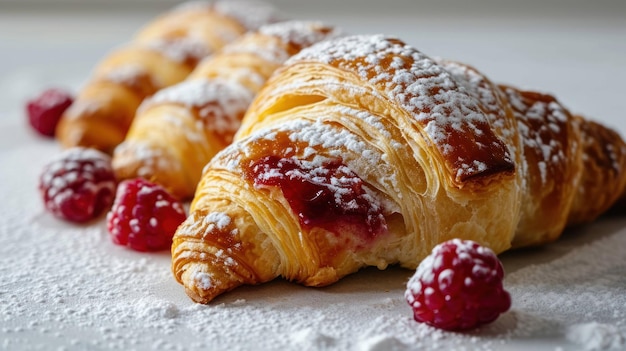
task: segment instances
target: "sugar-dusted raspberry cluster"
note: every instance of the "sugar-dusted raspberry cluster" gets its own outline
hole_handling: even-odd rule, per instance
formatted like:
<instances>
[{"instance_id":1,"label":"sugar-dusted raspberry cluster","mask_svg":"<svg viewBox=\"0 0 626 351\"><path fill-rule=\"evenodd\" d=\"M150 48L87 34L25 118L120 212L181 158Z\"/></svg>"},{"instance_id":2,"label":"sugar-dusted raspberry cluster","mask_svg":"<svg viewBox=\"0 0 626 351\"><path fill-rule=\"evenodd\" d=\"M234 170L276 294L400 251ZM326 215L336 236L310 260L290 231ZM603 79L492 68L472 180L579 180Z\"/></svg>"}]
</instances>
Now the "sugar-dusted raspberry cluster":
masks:
<instances>
[{"instance_id":1,"label":"sugar-dusted raspberry cluster","mask_svg":"<svg viewBox=\"0 0 626 351\"><path fill-rule=\"evenodd\" d=\"M173 236L177 228L186 218L185 211L181 203L159 185L140 178L120 182L113 207L107 216L107 224L109 232L114 243L125 246L137 251L155 251L169 249L171 245Z\"/></svg>"},{"instance_id":2,"label":"sugar-dusted raspberry cluster","mask_svg":"<svg viewBox=\"0 0 626 351\"><path fill-rule=\"evenodd\" d=\"M501 263L493 251L472 241L466 240L454 239L437 245L428 257L422 261L413 277L408 282L405 296L414 313L415 320L446 330L464 330L494 321L500 314L510 309L511 301L509 293L503 289L502 283L504 274L503 268Z\"/></svg>"},{"instance_id":3,"label":"sugar-dusted raspberry cluster","mask_svg":"<svg viewBox=\"0 0 626 351\"><path fill-rule=\"evenodd\" d=\"M46 209L58 217L73 222L84 222L96 217L108 209L113 201L116 187L116 182L111 164L111 157L97 150L79 147L65 150L43 168L39 181L39 189Z\"/></svg>"}]
</instances>

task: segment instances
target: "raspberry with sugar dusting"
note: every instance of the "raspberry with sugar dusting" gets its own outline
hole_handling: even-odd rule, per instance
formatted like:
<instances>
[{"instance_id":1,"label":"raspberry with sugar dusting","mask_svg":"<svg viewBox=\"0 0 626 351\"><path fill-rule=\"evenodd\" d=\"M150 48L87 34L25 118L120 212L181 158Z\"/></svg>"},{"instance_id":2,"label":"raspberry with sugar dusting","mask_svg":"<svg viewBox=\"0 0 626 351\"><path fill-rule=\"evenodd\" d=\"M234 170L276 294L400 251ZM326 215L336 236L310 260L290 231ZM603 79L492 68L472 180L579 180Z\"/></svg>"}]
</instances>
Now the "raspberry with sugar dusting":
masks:
<instances>
[{"instance_id":1,"label":"raspberry with sugar dusting","mask_svg":"<svg viewBox=\"0 0 626 351\"><path fill-rule=\"evenodd\" d=\"M45 166L39 180L39 188L46 209L59 218L74 222L84 222L96 217L109 207L113 201L116 185L110 157L102 152L92 149L77 147L66 150Z\"/></svg>"},{"instance_id":2,"label":"raspberry with sugar dusting","mask_svg":"<svg viewBox=\"0 0 626 351\"><path fill-rule=\"evenodd\" d=\"M445 330L465 330L494 321L500 314L510 309L511 301L509 293L503 289L502 282L504 274L502 265L493 251L474 242L467 240L453 239L436 246L428 257L422 261L413 277L409 280L405 294L405 298L413 310L415 320Z\"/></svg>"},{"instance_id":3,"label":"raspberry with sugar dusting","mask_svg":"<svg viewBox=\"0 0 626 351\"><path fill-rule=\"evenodd\" d=\"M65 110L73 103L73 96L67 92L59 89L48 89L35 98L27 102L26 109L30 125L43 136L54 137L57 124Z\"/></svg>"},{"instance_id":4,"label":"raspberry with sugar dusting","mask_svg":"<svg viewBox=\"0 0 626 351\"><path fill-rule=\"evenodd\" d=\"M119 186L113 207L107 216L107 224L109 232L114 243L125 246L137 251L158 251L170 248L175 230L186 218L185 210L180 202L159 185L141 178L123 181Z\"/></svg>"}]
</instances>

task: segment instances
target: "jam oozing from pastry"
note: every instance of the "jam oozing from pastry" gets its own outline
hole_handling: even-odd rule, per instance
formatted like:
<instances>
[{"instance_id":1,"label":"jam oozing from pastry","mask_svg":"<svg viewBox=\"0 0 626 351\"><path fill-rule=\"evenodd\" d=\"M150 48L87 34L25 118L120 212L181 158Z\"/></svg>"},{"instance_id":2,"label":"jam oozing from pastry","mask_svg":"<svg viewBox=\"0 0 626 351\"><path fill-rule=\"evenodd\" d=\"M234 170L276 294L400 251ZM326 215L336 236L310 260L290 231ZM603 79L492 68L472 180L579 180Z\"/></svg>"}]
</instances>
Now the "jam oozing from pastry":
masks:
<instances>
[{"instance_id":1,"label":"jam oozing from pastry","mask_svg":"<svg viewBox=\"0 0 626 351\"><path fill-rule=\"evenodd\" d=\"M301 226L306 229L317 227L339 235L348 229L362 241L369 242L387 229L381 206L365 190L365 186L361 178L353 172L338 159L331 160L320 164L301 160L294 158L282 158L275 156L267 156L259 160L251 162L246 176L253 181L256 187L273 186L279 187L292 210L298 215Z\"/></svg>"}]
</instances>

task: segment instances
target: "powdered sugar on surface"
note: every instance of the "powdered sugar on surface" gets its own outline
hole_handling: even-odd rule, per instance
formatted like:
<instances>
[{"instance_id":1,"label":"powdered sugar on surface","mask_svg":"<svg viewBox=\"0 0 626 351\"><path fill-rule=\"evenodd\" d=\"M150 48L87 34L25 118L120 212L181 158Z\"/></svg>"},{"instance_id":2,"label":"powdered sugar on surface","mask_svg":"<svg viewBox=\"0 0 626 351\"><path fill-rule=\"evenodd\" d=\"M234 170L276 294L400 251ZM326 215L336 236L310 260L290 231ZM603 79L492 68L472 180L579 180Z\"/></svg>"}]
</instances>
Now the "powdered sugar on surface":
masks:
<instances>
[{"instance_id":1,"label":"powdered sugar on surface","mask_svg":"<svg viewBox=\"0 0 626 351\"><path fill-rule=\"evenodd\" d=\"M583 346L585 350L623 350L626 346L626 329L622 328L622 329L614 325L594 322L573 325L568 328L566 336L568 340Z\"/></svg>"}]
</instances>

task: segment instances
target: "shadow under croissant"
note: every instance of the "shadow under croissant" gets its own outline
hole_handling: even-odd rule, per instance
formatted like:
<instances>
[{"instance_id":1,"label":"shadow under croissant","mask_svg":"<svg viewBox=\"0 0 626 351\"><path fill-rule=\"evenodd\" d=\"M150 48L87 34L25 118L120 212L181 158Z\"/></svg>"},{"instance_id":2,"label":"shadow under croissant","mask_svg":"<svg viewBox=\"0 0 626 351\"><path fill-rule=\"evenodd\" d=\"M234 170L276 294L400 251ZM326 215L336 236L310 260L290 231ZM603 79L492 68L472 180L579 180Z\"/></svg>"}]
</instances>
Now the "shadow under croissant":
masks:
<instances>
[{"instance_id":1,"label":"shadow under croissant","mask_svg":"<svg viewBox=\"0 0 626 351\"><path fill-rule=\"evenodd\" d=\"M227 294L222 294L216 297L209 305L229 304L242 300L248 303L262 302L269 305L280 304L281 308L294 308L322 306L342 300L347 295L366 303L374 303L387 299L394 304L404 304L404 292L406 288L406 284L414 271L395 266L391 266L384 270L380 270L374 267L364 268L328 286L322 287L308 287L280 278L258 285L245 285L238 287ZM573 229L567 229L561 238L553 243L541 246L508 251L500 255L506 274L511 274L519 270L535 265L548 264L579 248L609 237L620 234L626 227L626 219L617 217L605 216L602 220ZM300 298L306 293L306 299Z\"/></svg>"},{"instance_id":2,"label":"shadow under croissant","mask_svg":"<svg viewBox=\"0 0 626 351\"><path fill-rule=\"evenodd\" d=\"M617 235L626 228L626 218L610 215L605 215L598 221L585 225L574 228L567 228L559 239L552 243L536 247L523 248L507 251L500 255L506 274L510 274L532 265L546 264L556 260L578 248L598 241L611 236Z\"/></svg>"},{"instance_id":3,"label":"shadow under croissant","mask_svg":"<svg viewBox=\"0 0 626 351\"><path fill-rule=\"evenodd\" d=\"M295 297L307 294L306 304L309 308L319 304L325 304L343 296L349 294L361 300L370 296L374 301L386 298L400 299L404 302L403 296L407 281L414 272L410 270L393 266L383 271L373 267L368 267L345 277L337 282L325 287L309 287L279 278L267 283L256 285L243 285L225 294L218 295L209 305L215 305L223 303L229 304L242 299L250 302L259 300L262 296L264 304L279 301L282 308L291 306L295 308L303 307L303 302Z\"/></svg>"}]
</instances>

